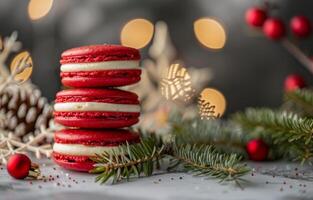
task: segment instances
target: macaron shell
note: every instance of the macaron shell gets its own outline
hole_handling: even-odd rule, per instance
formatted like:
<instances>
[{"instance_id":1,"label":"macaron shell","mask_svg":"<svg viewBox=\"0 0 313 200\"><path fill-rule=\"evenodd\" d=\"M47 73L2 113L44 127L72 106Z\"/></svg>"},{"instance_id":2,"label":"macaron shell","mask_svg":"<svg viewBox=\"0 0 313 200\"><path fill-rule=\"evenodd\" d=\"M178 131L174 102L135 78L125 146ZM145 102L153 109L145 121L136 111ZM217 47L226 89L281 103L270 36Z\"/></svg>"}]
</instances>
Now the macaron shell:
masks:
<instances>
[{"instance_id":1,"label":"macaron shell","mask_svg":"<svg viewBox=\"0 0 313 200\"><path fill-rule=\"evenodd\" d=\"M56 132L55 131L54 138L55 143L68 144L81 144L91 146L117 146L123 144L127 141L130 144L139 142L140 140L139 134L125 129L64 129Z\"/></svg>"},{"instance_id":2,"label":"macaron shell","mask_svg":"<svg viewBox=\"0 0 313 200\"><path fill-rule=\"evenodd\" d=\"M116 89L107 89L103 88L99 89L94 89L86 88L84 89L74 89L64 90L57 93L55 102L57 103L62 102L102 102L107 103L128 104L139 104L138 96L134 93L127 91Z\"/></svg>"},{"instance_id":3,"label":"macaron shell","mask_svg":"<svg viewBox=\"0 0 313 200\"><path fill-rule=\"evenodd\" d=\"M91 128L119 128L128 127L138 123L140 113L133 113L111 112L66 112L68 113L62 112L54 112L55 120L58 123L62 125L70 127ZM97 117L91 116L93 115L97 116ZM103 116L98 116L96 115L101 115Z\"/></svg>"},{"instance_id":4,"label":"macaron shell","mask_svg":"<svg viewBox=\"0 0 313 200\"><path fill-rule=\"evenodd\" d=\"M61 60L60 62L61 64L70 63L78 63L99 62L107 61L122 60L140 60L140 54L138 50L133 48L123 46L119 45L91 45L89 46L84 46L70 49L63 52L61 56Z\"/></svg>"},{"instance_id":5,"label":"macaron shell","mask_svg":"<svg viewBox=\"0 0 313 200\"><path fill-rule=\"evenodd\" d=\"M61 79L62 84L69 87L83 88L92 87L117 87L135 84L136 83L140 81L140 75L132 77L131 76L127 77L100 77L80 76L76 76L66 77L66 76Z\"/></svg>"},{"instance_id":6,"label":"macaron shell","mask_svg":"<svg viewBox=\"0 0 313 200\"><path fill-rule=\"evenodd\" d=\"M94 162L89 159L89 157L85 156L78 156L64 155L54 152L53 151L52 157L54 162L60 166L66 169L83 172L87 172L93 169Z\"/></svg>"}]
</instances>

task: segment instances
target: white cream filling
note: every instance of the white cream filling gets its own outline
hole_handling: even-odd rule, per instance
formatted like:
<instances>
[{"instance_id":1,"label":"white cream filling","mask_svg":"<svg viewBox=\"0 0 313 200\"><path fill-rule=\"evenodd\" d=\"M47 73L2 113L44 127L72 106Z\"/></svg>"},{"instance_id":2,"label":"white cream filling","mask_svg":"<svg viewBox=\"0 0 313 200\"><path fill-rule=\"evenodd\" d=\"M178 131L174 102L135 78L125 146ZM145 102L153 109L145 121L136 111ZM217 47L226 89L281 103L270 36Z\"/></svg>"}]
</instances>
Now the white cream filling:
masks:
<instances>
[{"instance_id":1,"label":"white cream filling","mask_svg":"<svg viewBox=\"0 0 313 200\"><path fill-rule=\"evenodd\" d=\"M139 65L139 61L106 61L104 62L82 63L70 63L61 65L61 71L64 72L87 71L104 70L110 70L129 69L140 69Z\"/></svg>"},{"instance_id":2,"label":"white cream filling","mask_svg":"<svg viewBox=\"0 0 313 200\"><path fill-rule=\"evenodd\" d=\"M54 106L54 110L57 111L99 111L118 112L140 112L140 105L122 104L103 103L99 102L68 102L66 103L56 103Z\"/></svg>"},{"instance_id":3,"label":"white cream filling","mask_svg":"<svg viewBox=\"0 0 313 200\"><path fill-rule=\"evenodd\" d=\"M113 151L118 151L118 147L116 146L108 147L110 146L89 146L78 144L68 144L54 143L53 147L53 151L58 153L67 155L88 156L93 156L96 154L100 154L104 152L108 152L109 153Z\"/></svg>"}]
</instances>

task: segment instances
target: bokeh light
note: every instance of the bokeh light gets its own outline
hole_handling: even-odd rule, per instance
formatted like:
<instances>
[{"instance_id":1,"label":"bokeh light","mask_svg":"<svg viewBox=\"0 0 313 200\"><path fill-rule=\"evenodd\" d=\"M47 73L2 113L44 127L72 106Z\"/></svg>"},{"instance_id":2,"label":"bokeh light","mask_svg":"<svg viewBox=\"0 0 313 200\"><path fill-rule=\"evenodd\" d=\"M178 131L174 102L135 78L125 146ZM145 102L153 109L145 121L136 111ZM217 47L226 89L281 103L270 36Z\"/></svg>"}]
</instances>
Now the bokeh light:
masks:
<instances>
[{"instance_id":1,"label":"bokeh light","mask_svg":"<svg viewBox=\"0 0 313 200\"><path fill-rule=\"evenodd\" d=\"M226 100L223 94L219 91L215 89L211 88L205 88L201 93L199 99L199 113L201 118L204 119L218 118L222 116L224 113L226 109Z\"/></svg>"},{"instance_id":2,"label":"bokeh light","mask_svg":"<svg viewBox=\"0 0 313 200\"><path fill-rule=\"evenodd\" d=\"M213 49L219 49L223 48L226 42L226 33L221 23L211 18L203 18L196 20L194 23L194 32L197 39L201 44L208 48Z\"/></svg>"},{"instance_id":3,"label":"bokeh light","mask_svg":"<svg viewBox=\"0 0 313 200\"><path fill-rule=\"evenodd\" d=\"M30 52L24 51L15 56L11 63L10 68L12 74L15 70L19 70L20 67L25 65L29 65L30 66L26 68L22 71L14 76L14 79L19 82L24 82L29 79L32 73L33 65L32 59L29 53Z\"/></svg>"},{"instance_id":4,"label":"bokeh light","mask_svg":"<svg viewBox=\"0 0 313 200\"><path fill-rule=\"evenodd\" d=\"M30 0L28 6L28 13L31 20L37 20L43 17L48 14L52 7L53 1L54 0Z\"/></svg>"},{"instance_id":5,"label":"bokeh light","mask_svg":"<svg viewBox=\"0 0 313 200\"><path fill-rule=\"evenodd\" d=\"M131 47L138 49L145 47L151 40L153 36L154 28L153 24L149 21L145 19L134 19L126 23L122 29L120 38L121 40L121 44L126 46Z\"/></svg>"}]
</instances>

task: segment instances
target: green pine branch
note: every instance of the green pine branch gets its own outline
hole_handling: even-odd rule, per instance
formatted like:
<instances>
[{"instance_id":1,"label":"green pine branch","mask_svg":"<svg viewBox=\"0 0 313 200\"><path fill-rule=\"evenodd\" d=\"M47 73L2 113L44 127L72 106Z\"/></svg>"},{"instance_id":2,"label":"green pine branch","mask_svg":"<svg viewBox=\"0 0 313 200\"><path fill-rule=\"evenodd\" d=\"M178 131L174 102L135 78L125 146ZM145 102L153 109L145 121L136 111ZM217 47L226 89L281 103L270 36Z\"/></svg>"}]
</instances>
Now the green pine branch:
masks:
<instances>
[{"instance_id":1,"label":"green pine branch","mask_svg":"<svg viewBox=\"0 0 313 200\"><path fill-rule=\"evenodd\" d=\"M157 145L160 143L153 137L145 136L139 144L130 145L128 144L119 146L118 149L109 153L105 152L100 155L90 158L96 163L94 168L89 172L99 174L96 178L96 182L104 183L113 178L112 184L125 179L127 180L131 177L150 176L157 168L159 164L166 156L176 161L176 164L183 163L185 167L188 171L197 172L196 175L201 175L209 177L214 177L219 179L222 181L228 181L233 180L237 182L242 179L239 178L249 171L246 166L239 164L241 157L236 154L227 154L218 152L212 145L177 145L172 142L167 143L161 146ZM171 166L173 170L176 166Z\"/></svg>"},{"instance_id":2,"label":"green pine branch","mask_svg":"<svg viewBox=\"0 0 313 200\"><path fill-rule=\"evenodd\" d=\"M261 131L272 138L274 143L281 147L285 151L289 151L289 155L295 154L295 156L303 161L305 161L313 157L313 119L301 117L293 113L273 111L273 110L264 108L258 109L249 108L243 113L238 113L234 115L233 120L241 125L243 129L247 130L247 132L256 131Z\"/></svg>"},{"instance_id":3,"label":"green pine branch","mask_svg":"<svg viewBox=\"0 0 313 200\"><path fill-rule=\"evenodd\" d=\"M197 176L203 176L217 178L221 181L234 181L239 184L239 181L242 181L241 177L250 171L250 169L240 162L242 158L236 154L231 154L219 153L213 146L209 145L193 145L187 144L185 145L174 145L173 150L173 156L177 161L182 162L186 170L192 173Z\"/></svg>"},{"instance_id":4,"label":"green pine branch","mask_svg":"<svg viewBox=\"0 0 313 200\"><path fill-rule=\"evenodd\" d=\"M301 113L305 114L303 115L313 116L313 91L308 89L299 89L290 92L286 92L284 96L284 98L289 107L291 107L291 110Z\"/></svg>"},{"instance_id":5,"label":"green pine branch","mask_svg":"<svg viewBox=\"0 0 313 200\"><path fill-rule=\"evenodd\" d=\"M220 151L226 153L233 153L235 152L242 155L242 156L246 156L245 149L245 143L248 138L242 133L238 126L235 126L235 124L225 121L217 120L203 120L198 117L191 119L186 120L182 119L181 115L175 115L171 117L170 123L172 127L171 134L175 136L175 140L176 144L186 144L209 145L213 145Z\"/></svg>"},{"instance_id":6,"label":"green pine branch","mask_svg":"<svg viewBox=\"0 0 313 200\"><path fill-rule=\"evenodd\" d=\"M90 173L101 173L96 178L96 182L100 182L102 184L108 181L113 176L113 183L119 182L123 179L129 180L130 176L135 176L139 177L143 174L145 176L150 176L153 172L158 163L162 156L163 152L163 146L159 147L156 145L156 141L152 138L144 138L140 143L131 145L129 144L119 146L117 150L113 150L111 153L106 152L91 158L96 164L94 169L91 170Z\"/></svg>"}]
</instances>

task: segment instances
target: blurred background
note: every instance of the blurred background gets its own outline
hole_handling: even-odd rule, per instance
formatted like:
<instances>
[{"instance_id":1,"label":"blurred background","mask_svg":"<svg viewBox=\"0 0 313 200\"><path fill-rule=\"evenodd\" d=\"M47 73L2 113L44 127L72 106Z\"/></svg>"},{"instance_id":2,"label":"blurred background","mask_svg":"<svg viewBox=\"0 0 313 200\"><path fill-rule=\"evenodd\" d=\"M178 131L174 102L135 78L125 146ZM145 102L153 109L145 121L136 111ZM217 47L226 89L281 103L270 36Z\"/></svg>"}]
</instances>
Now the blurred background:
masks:
<instances>
[{"instance_id":1,"label":"blurred background","mask_svg":"<svg viewBox=\"0 0 313 200\"><path fill-rule=\"evenodd\" d=\"M207 75L210 79L206 86L218 89L225 97L227 101L226 114L242 109L248 106L267 106L272 107L280 105L283 91L283 83L286 76L291 73L297 73L304 77L308 83L311 83L311 74L292 56L285 50L279 42L271 41L262 34L248 27L245 21L245 12L249 7L262 4L262 1L244 0L108 0L95 0L91 1L77 0L33 0L29 1L11 0L0 0L0 36L9 36L14 30L18 31L19 39L23 44L23 48L31 53L34 65L32 81L40 87L44 96L52 101L56 92L61 88L59 73L59 62L60 54L66 49L82 45L107 43L124 44L140 48L143 59L150 57L149 50L153 42L155 23L163 20L167 25L172 43L172 47L176 49L175 57L183 62L186 68L206 68L210 70ZM313 1L301 0L271 0L280 7L271 14L282 18L287 24L291 17L300 13L313 20ZM296 41L298 46L309 55L313 39ZM202 41L201 37L208 30L201 28L202 24L209 26L213 32L212 38L208 41ZM137 25L133 19L142 19ZM204 17L207 21L201 21Z\"/></svg>"}]
</instances>

